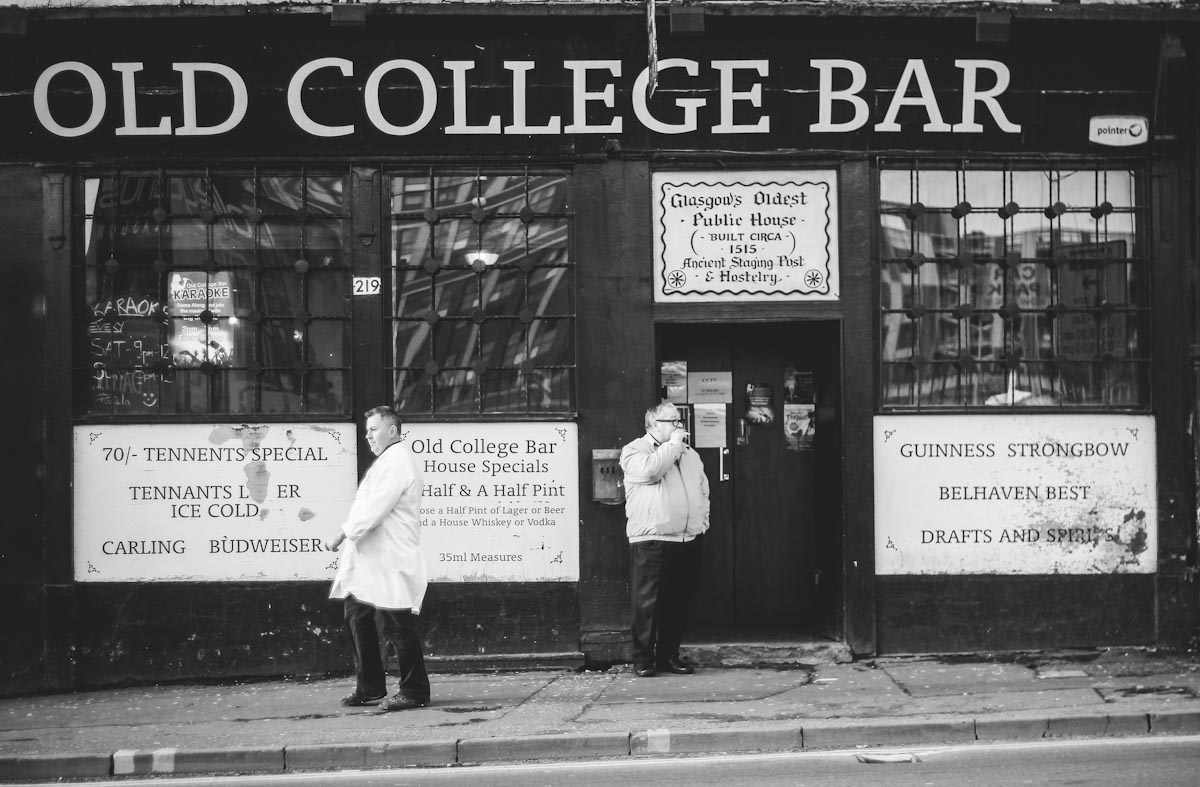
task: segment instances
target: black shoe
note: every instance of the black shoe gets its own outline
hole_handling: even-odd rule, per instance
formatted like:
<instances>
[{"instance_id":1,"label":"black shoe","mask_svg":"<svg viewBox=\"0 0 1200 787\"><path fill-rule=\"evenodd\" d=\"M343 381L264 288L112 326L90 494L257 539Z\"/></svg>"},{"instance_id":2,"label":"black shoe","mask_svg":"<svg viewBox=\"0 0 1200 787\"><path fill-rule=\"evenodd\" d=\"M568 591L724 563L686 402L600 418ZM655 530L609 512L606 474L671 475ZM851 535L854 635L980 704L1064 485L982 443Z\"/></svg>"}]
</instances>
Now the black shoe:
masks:
<instances>
[{"instance_id":1,"label":"black shoe","mask_svg":"<svg viewBox=\"0 0 1200 787\"><path fill-rule=\"evenodd\" d=\"M429 700L422 701L413 697L398 693L382 701L380 705L380 711L387 712L406 710L426 706Z\"/></svg>"},{"instance_id":2,"label":"black shoe","mask_svg":"<svg viewBox=\"0 0 1200 787\"><path fill-rule=\"evenodd\" d=\"M344 697L340 700L340 704L347 707L360 707L377 702L385 697L386 693L380 693L376 695L366 695L360 694L357 690L351 694Z\"/></svg>"},{"instance_id":3,"label":"black shoe","mask_svg":"<svg viewBox=\"0 0 1200 787\"><path fill-rule=\"evenodd\" d=\"M641 666L635 667L635 674L639 677L648 678L655 677L657 673L653 667L647 665L645 666Z\"/></svg>"},{"instance_id":4,"label":"black shoe","mask_svg":"<svg viewBox=\"0 0 1200 787\"><path fill-rule=\"evenodd\" d=\"M675 674L693 674L695 670L693 666L684 661L679 656L672 656L665 663L658 666L659 671Z\"/></svg>"}]
</instances>

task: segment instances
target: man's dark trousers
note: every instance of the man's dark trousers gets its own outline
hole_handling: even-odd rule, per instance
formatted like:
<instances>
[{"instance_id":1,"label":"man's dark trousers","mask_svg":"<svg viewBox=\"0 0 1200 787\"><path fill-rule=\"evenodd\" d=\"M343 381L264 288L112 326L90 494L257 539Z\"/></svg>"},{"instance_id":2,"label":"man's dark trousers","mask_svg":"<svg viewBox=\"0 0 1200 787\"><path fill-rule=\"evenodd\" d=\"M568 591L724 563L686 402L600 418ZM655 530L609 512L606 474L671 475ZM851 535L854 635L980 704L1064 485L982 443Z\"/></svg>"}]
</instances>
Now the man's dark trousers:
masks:
<instances>
[{"instance_id":1,"label":"man's dark trousers","mask_svg":"<svg viewBox=\"0 0 1200 787\"><path fill-rule=\"evenodd\" d=\"M671 658L679 655L679 648L689 618L699 572L701 536L686 542L651 540L631 543L633 574L633 661L635 668L660 667Z\"/></svg>"},{"instance_id":2,"label":"man's dark trousers","mask_svg":"<svg viewBox=\"0 0 1200 787\"><path fill-rule=\"evenodd\" d=\"M347 596L344 602L345 620L354 645L358 694L367 698L387 694L386 677L381 649L381 639L392 644L396 652L399 671L399 693L426 704L430 698L430 685L423 657L423 649L416 628L416 618L410 611L378 608L359 601L352 596Z\"/></svg>"}]
</instances>

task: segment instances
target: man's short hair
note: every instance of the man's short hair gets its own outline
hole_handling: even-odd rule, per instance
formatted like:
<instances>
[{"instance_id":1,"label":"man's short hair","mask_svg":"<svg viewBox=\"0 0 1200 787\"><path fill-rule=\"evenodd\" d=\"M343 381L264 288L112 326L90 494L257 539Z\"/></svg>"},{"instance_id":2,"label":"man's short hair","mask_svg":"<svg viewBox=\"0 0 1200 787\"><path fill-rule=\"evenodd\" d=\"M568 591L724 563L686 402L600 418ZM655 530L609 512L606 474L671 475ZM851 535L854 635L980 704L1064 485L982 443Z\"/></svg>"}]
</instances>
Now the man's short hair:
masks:
<instances>
[{"instance_id":1,"label":"man's short hair","mask_svg":"<svg viewBox=\"0 0 1200 787\"><path fill-rule=\"evenodd\" d=\"M387 421L395 425L399 430L400 424L400 419L394 408L390 406L385 405L375 407L368 410L364 414L365 419L369 419L374 416L378 416L383 420Z\"/></svg>"},{"instance_id":2,"label":"man's short hair","mask_svg":"<svg viewBox=\"0 0 1200 787\"><path fill-rule=\"evenodd\" d=\"M678 410L675 404L668 400L663 400L646 410L644 415L645 427L650 430L659 418L659 414L669 412L674 418L678 418Z\"/></svg>"}]
</instances>

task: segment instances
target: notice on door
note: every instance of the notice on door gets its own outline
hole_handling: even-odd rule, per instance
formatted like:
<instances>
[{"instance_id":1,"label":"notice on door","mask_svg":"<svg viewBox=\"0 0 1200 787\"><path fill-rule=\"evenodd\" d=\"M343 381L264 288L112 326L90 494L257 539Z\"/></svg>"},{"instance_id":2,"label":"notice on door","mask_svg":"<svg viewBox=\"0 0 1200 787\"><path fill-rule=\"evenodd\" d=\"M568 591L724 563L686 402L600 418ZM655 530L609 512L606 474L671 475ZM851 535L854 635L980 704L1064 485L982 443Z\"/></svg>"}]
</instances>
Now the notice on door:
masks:
<instances>
[{"instance_id":1,"label":"notice on door","mask_svg":"<svg viewBox=\"0 0 1200 787\"><path fill-rule=\"evenodd\" d=\"M81 582L144 581L279 581L331 579L337 555L326 551L323 544L343 522L355 496L357 479L356 428L350 423L315 423L307 424L181 424L80 426L74 429L74 562L76 579Z\"/></svg>"},{"instance_id":2,"label":"notice on door","mask_svg":"<svg viewBox=\"0 0 1200 787\"><path fill-rule=\"evenodd\" d=\"M839 297L838 252L837 178L833 169L726 172L658 172L653 175L654 281L655 301L660 303L724 301L835 300Z\"/></svg>"},{"instance_id":3,"label":"notice on door","mask_svg":"<svg viewBox=\"0 0 1200 787\"><path fill-rule=\"evenodd\" d=\"M695 404L695 426L691 444L696 448L724 448L727 443L727 417L726 413L727 405L723 404Z\"/></svg>"},{"instance_id":4,"label":"notice on door","mask_svg":"<svg viewBox=\"0 0 1200 787\"><path fill-rule=\"evenodd\" d=\"M422 545L431 582L578 581L579 474L577 426L569 422L538 422L532 423L414 423L403 425L403 436L416 457L423 476Z\"/></svg>"},{"instance_id":5,"label":"notice on door","mask_svg":"<svg viewBox=\"0 0 1200 787\"><path fill-rule=\"evenodd\" d=\"M943 574L1079 574L1154 573L1157 563L1156 459L1154 418L1134 415L990 414L986 415L888 416L874 418L876 573L884 575Z\"/></svg>"}]
</instances>

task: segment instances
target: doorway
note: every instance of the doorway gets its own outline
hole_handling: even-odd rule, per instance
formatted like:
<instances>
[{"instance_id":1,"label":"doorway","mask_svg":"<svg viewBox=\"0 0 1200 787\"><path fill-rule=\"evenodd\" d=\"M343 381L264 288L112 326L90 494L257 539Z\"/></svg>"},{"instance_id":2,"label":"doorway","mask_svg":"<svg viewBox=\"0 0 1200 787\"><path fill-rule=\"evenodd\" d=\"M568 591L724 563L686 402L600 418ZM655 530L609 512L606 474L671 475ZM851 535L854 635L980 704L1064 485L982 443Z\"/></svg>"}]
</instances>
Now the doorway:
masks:
<instances>
[{"instance_id":1,"label":"doorway","mask_svg":"<svg viewBox=\"0 0 1200 787\"><path fill-rule=\"evenodd\" d=\"M729 641L816 636L840 639L842 504L840 323L834 321L738 324L660 324L656 334L658 360L689 373L688 414L693 443L703 460L710 485L710 527L703 546L703 568L690 637ZM701 373L716 373L704 379L712 386L700 391ZM698 407L697 398L710 400Z\"/></svg>"}]
</instances>

